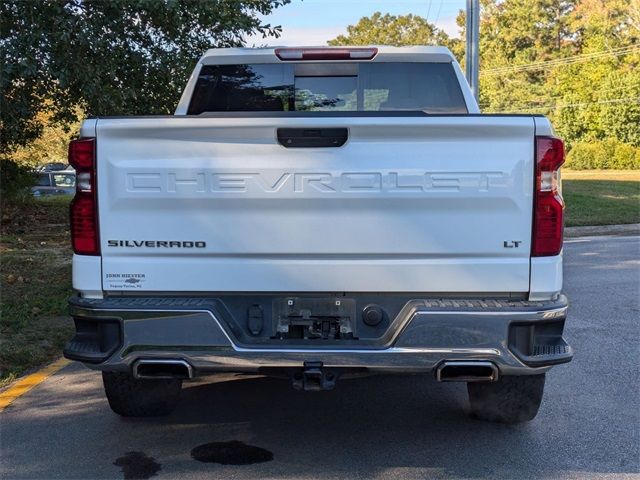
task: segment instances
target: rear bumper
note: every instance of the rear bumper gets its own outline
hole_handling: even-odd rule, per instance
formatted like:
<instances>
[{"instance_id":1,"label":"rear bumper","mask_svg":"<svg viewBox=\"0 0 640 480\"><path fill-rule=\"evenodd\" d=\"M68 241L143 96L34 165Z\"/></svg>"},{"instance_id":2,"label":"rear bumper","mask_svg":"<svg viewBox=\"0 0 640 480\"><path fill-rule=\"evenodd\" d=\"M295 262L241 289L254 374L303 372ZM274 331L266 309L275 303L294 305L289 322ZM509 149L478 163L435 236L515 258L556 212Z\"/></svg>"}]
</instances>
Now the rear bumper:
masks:
<instances>
[{"instance_id":1,"label":"rear bumper","mask_svg":"<svg viewBox=\"0 0 640 480\"><path fill-rule=\"evenodd\" d=\"M263 346L247 346L240 343L232 325L222 320L217 299L203 298L116 297L100 300L73 297L70 301L70 312L76 323L76 335L64 350L65 356L99 370L130 371L134 363L142 359L177 359L186 361L197 375L219 372L242 372L259 373L274 368L298 368L309 362L321 362L324 367L365 370L375 373L433 372L444 361L480 361L493 363L503 375L541 374L553 365L570 361L574 353L562 336L567 310L567 298L561 295L554 301L537 302L494 300L469 300L421 299L407 301L390 326L388 338L384 343L363 345L352 342L347 345L315 343L311 346L295 347L273 343Z\"/></svg>"}]
</instances>

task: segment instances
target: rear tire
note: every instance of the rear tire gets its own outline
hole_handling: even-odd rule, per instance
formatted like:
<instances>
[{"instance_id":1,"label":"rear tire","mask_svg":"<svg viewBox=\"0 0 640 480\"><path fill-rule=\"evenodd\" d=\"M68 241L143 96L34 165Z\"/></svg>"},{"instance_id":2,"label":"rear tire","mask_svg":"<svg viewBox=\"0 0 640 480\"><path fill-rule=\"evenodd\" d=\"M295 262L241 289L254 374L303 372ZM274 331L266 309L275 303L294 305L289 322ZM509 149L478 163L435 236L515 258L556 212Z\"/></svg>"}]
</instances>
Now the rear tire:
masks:
<instances>
[{"instance_id":1,"label":"rear tire","mask_svg":"<svg viewBox=\"0 0 640 480\"><path fill-rule=\"evenodd\" d=\"M496 382L486 382L468 383L467 385L472 417L493 422L512 424L529 421L536 417L543 396L545 380L545 374L539 375L511 376L502 377Z\"/></svg>"},{"instance_id":2,"label":"rear tire","mask_svg":"<svg viewBox=\"0 0 640 480\"><path fill-rule=\"evenodd\" d=\"M127 373L115 372L102 372L105 393L112 410L119 415L126 417L147 417L168 415L174 410L178 402L181 390L182 380L178 379L139 380Z\"/></svg>"}]
</instances>

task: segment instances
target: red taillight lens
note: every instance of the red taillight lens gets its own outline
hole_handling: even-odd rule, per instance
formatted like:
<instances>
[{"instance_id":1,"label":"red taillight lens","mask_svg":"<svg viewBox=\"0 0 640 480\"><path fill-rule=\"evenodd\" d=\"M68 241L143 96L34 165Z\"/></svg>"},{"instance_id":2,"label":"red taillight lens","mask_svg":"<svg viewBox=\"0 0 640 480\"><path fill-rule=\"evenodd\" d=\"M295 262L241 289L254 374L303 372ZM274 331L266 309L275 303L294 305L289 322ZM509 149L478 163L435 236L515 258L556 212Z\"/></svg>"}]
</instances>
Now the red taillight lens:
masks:
<instances>
[{"instance_id":1,"label":"red taillight lens","mask_svg":"<svg viewBox=\"0 0 640 480\"><path fill-rule=\"evenodd\" d=\"M378 48L277 48L274 53L280 60L287 61L314 60L369 60L374 58L378 51Z\"/></svg>"},{"instance_id":2,"label":"red taillight lens","mask_svg":"<svg viewBox=\"0 0 640 480\"><path fill-rule=\"evenodd\" d=\"M99 255L99 241L97 227L97 217L96 206L94 200L91 196L84 194L77 194L71 204L71 232L73 248L75 253L83 255Z\"/></svg>"},{"instance_id":3,"label":"red taillight lens","mask_svg":"<svg viewBox=\"0 0 640 480\"><path fill-rule=\"evenodd\" d=\"M71 141L69 145L68 156L68 163L73 166L76 171L93 171L95 155L95 138L84 138Z\"/></svg>"},{"instance_id":4,"label":"red taillight lens","mask_svg":"<svg viewBox=\"0 0 640 480\"><path fill-rule=\"evenodd\" d=\"M534 211L532 253L533 257L546 256L554 256L559 254L562 248L563 238L564 204L559 188L559 169L564 162L564 144L560 139L549 137L536 137L536 174L534 194Z\"/></svg>"},{"instance_id":5,"label":"red taillight lens","mask_svg":"<svg viewBox=\"0 0 640 480\"><path fill-rule=\"evenodd\" d=\"M85 138L72 141L69 146L69 163L76 169L76 193L70 208L70 217L72 245L75 253L82 255L100 255L98 225L97 204L95 174L95 138Z\"/></svg>"}]
</instances>

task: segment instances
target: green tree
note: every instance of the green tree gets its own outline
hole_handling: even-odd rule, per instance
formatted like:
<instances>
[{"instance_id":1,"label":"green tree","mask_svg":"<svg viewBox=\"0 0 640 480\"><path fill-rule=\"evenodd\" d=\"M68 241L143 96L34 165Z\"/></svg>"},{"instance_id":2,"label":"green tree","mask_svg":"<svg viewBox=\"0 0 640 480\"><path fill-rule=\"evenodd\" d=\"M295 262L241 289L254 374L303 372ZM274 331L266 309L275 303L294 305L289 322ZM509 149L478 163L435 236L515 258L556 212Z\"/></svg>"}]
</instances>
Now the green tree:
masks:
<instances>
[{"instance_id":1,"label":"green tree","mask_svg":"<svg viewBox=\"0 0 640 480\"><path fill-rule=\"evenodd\" d=\"M0 47L3 53L1 80L2 96L0 132L0 149L5 158L17 147L26 145L40 136L45 125L44 117L58 125L66 125L77 120L78 107L88 115L159 114L171 113L198 57L208 48L241 45L246 36L257 32L278 36L281 29L262 22L257 15L265 15L291 0L42 0L35 1L5 0L0 3Z\"/></svg>"},{"instance_id":2,"label":"green tree","mask_svg":"<svg viewBox=\"0 0 640 480\"><path fill-rule=\"evenodd\" d=\"M638 48L640 21L640 0L483 0L481 15L480 105L487 112L517 112L546 114L551 118L559 135L564 138L570 148L579 144L581 157L597 151L604 160L595 162L608 169L633 164L634 148L640 146L640 52ZM464 14L460 13L457 24L464 27ZM588 164L582 161L574 164Z\"/></svg>"},{"instance_id":3,"label":"green tree","mask_svg":"<svg viewBox=\"0 0 640 480\"><path fill-rule=\"evenodd\" d=\"M546 85L547 71L544 69L530 68L531 64L548 61L575 53L575 49L569 41L572 34L568 26L569 20L568 14L574 9L575 0L483 0L481 9L480 42L480 104L485 112L499 112L521 110L550 102ZM457 23L463 25L464 17L462 13Z\"/></svg>"},{"instance_id":4,"label":"green tree","mask_svg":"<svg viewBox=\"0 0 640 480\"><path fill-rule=\"evenodd\" d=\"M43 165L47 163L57 162L66 163L67 152L69 143L78 133L80 122L69 125L62 125L51 122L51 115L44 111L37 113L36 121L41 124L45 125L40 136L25 146L18 147L13 150L10 155L11 160L22 166L32 168ZM82 112L78 111L76 115L81 116Z\"/></svg>"},{"instance_id":5,"label":"green tree","mask_svg":"<svg viewBox=\"0 0 640 480\"><path fill-rule=\"evenodd\" d=\"M582 0L570 14L569 19L574 35L573 40L582 61L566 65L558 65L549 71L547 86L556 99L556 107L541 113L547 113L557 125L559 133L570 143L600 141L611 138L640 148L640 51L637 46L640 39L639 22L635 19L632 7L639 4L639 0Z\"/></svg>"},{"instance_id":6,"label":"green tree","mask_svg":"<svg viewBox=\"0 0 640 480\"><path fill-rule=\"evenodd\" d=\"M347 26L347 35L340 35L326 43L333 46L346 45L390 45L394 46L415 45L439 45L450 46L457 41L449 38L447 34L430 23L425 18L411 14L398 16L376 12L370 17L362 17L357 24Z\"/></svg>"},{"instance_id":7,"label":"green tree","mask_svg":"<svg viewBox=\"0 0 640 480\"><path fill-rule=\"evenodd\" d=\"M640 20L640 0L481 0L480 39L480 106L484 112L504 112L541 113L550 117L559 135L565 139L569 148L578 145L574 165L598 165L602 168L632 168L640 154ZM329 41L329 45L346 45L387 44L391 45L438 44L448 46L457 58L463 60L465 46L463 41L449 38L421 17L383 15L378 12L347 28L347 33ZM464 39L465 12L461 11L456 19ZM595 152L598 158L590 163L583 161Z\"/></svg>"},{"instance_id":8,"label":"green tree","mask_svg":"<svg viewBox=\"0 0 640 480\"><path fill-rule=\"evenodd\" d=\"M640 148L640 62L635 62L634 66L629 65L627 71L613 71L603 83L603 102L600 106L603 131L605 136L618 139L623 142Z\"/></svg>"}]
</instances>

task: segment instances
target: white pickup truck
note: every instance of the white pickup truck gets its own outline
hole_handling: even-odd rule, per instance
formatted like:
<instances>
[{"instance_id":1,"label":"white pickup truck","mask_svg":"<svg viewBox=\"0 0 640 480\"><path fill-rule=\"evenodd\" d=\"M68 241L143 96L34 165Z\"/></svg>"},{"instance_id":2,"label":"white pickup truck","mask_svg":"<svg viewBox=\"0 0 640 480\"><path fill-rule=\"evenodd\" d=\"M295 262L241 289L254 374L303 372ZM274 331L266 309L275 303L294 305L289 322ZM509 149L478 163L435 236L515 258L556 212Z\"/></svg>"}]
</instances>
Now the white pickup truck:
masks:
<instances>
[{"instance_id":1,"label":"white pickup truck","mask_svg":"<svg viewBox=\"0 0 640 480\"><path fill-rule=\"evenodd\" d=\"M552 365L570 361L574 353L562 337L568 303L562 289L563 204L558 173L565 153L548 120L538 115L482 115L451 52L439 47L210 49L199 61L173 116L92 118L82 123L81 138L70 143L69 160L77 172L77 192L71 207L74 297L69 301L77 332L64 354L102 372L106 394L113 411L124 416L164 415L176 406L183 380L219 372L288 375L297 390L333 389L339 379L357 374L420 373L468 384L471 414L478 418L510 423L530 420L536 415L542 398L545 375Z\"/></svg>"}]
</instances>

